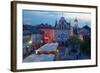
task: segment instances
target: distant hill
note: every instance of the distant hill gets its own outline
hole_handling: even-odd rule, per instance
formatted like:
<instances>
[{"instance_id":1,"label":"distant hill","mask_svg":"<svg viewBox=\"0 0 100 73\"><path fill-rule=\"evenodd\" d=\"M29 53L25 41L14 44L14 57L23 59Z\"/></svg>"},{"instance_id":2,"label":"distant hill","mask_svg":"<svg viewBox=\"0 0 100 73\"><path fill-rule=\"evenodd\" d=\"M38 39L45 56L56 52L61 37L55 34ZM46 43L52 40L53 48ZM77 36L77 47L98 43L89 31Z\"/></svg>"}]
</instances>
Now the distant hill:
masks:
<instances>
[{"instance_id":1,"label":"distant hill","mask_svg":"<svg viewBox=\"0 0 100 73\"><path fill-rule=\"evenodd\" d=\"M54 27L48 24L44 24L42 23L33 27L40 29L42 28L46 29L44 28L54 29Z\"/></svg>"},{"instance_id":2,"label":"distant hill","mask_svg":"<svg viewBox=\"0 0 100 73\"><path fill-rule=\"evenodd\" d=\"M31 30L36 28L34 26L25 24L24 26L23 24L23 30Z\"/></svg>"},{"instance_id":3,"label":"distant hill","mask_svg":"<svg viewBox=\"0 0 100 73\"><path fill-rule=\"evenodd\" d=\"M44 33L42 30L36 29L37 28L31 25L23 25L23 35L27 35L34 34L40 34Z\"/></svg>"}]
</instances>

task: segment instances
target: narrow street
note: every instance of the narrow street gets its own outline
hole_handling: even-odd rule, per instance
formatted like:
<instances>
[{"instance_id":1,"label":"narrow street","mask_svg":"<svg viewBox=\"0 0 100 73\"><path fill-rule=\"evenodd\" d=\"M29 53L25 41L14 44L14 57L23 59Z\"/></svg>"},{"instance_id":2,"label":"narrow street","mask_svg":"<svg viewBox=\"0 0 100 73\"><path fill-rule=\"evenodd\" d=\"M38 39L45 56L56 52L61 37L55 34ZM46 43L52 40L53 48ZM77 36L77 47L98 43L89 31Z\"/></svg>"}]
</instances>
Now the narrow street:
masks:
<instances>
[{"instance_id":1,"label":"narrow street","mask_svg":"<svg viewBox=\"0 0 100 73\"><path fill-rule=\"evenodd\" d=\"M47 61L53 61L54 59L54 55L46 55L42 54L42 55L31 54L31 55L27 57L22 61L25 62L34 62Z\"/></svg>"},{"instance_id":2,"label":"narrow street","mask_svg":"<svg viewBox=\"0 0 100 73\"><path fill-rule=\"evenodd\" d=\"M23 62L33 62L46 61L53 61L55 58L55 54L50 54L48 52L56 52L56 51L58 44L59 43L52 43L48 44L48 43L44 45L39 48L40 49L35 50L35 52L24 59ZM36 54L39 52L45 52L46 53L47 51L48 54L43 54L45 53L40 54Z\"/></svg>"},{"instance_id":3,"label":"narrow street","mask_svg":"<svg viewBox=\"0 0 100 73\"><path fill-rule=\"evenodd\" d=\"M84 59L88 59L90 58L82 53L81 54L79 48L74 48L74 49L63 46L65 45L57 47L58 45L58 43L52 43L48 44L48 43L44 45L39 48L40 49L34 50L36 51L24 59L24 62L37 62L42 61L40 62L45 61L57 61L70 60L77 60ZM59 52L59 55L54 54L54 52L56 52L58 48ZM38 54L39 51L41 54Z\"/></svg>"},{"instance_id":4,"label":"narrow street","mask_svg":"<svg viewBox=\"0 0 100 73\"><path fill-rule=\"evenodd\" d=\"M80 52L79 48L76 48L72 49L67 47L61 46L59 48L59 53L60 53L57 59L55 60L62 60L60 61L65 60L76 60L85 59L89 59L89 57L84 54ZM72 51L73 49L74 51L75 52Z\"/></svg>"}]
</instances>

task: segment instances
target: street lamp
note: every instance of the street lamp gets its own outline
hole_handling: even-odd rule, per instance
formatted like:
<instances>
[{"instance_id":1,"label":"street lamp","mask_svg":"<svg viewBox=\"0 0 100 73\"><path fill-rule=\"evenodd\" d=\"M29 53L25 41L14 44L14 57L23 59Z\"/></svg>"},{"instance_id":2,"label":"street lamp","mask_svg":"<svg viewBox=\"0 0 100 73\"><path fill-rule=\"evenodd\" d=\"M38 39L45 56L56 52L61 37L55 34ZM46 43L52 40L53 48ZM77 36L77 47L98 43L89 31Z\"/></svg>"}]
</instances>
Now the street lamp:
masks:
<instances>
[{"instance_id":1,"label":"street lamp","mask_svg":"<svg viewBox=\"0 0 100 73\"><path fill-rule=\"evenodd\" d=\"M28 43L30 46L32 44L32 40L31 39Z\"/></svg>"}]
</instances>

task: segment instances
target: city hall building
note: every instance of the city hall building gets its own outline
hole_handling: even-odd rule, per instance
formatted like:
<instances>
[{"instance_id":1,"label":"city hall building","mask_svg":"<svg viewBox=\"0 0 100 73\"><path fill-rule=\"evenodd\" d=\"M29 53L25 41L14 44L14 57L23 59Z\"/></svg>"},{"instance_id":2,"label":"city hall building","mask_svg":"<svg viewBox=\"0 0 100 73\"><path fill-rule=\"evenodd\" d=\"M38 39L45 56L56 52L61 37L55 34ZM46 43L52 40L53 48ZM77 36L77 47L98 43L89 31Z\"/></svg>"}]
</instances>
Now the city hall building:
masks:
<instances>
[{"instance_id":1,"label":"city hall building","mask_svg":"<svg viewBox=\"0 0 100 73\"><path fill-rule=\"evenodd\" d=\"M61 17L60 20L55 22L55 35L56 41L61 43L64 44L67 40L68 39L69 39L71 32L71 28L70 23L67 22L64 17Z\"/></svg>"}]
</instances>

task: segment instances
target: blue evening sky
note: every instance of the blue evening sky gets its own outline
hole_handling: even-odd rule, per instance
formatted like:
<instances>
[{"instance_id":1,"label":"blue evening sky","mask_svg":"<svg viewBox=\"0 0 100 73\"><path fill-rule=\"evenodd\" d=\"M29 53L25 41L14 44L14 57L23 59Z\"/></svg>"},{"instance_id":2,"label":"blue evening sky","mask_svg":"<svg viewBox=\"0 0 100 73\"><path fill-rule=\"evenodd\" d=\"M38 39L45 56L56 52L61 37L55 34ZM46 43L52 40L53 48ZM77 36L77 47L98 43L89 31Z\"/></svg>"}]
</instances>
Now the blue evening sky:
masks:
<instances>
[{"instance_id":1,"label":"blue evening sky","mask_svg":"<svg viewBox=\"0 0 100 73\"><path fill-rule=\"evenodd\" d=\"M36 25L40 25L38 24L45 23L43 24L47 23L53 26L55 25L55 21L57 20L58 22L59 20L62 16L65 17L66 21L71 23L71 26L73 26L74 19L77 18L78 20L79 27L83 27L85 25L91 26L91 14L89 13L81 13L69 12L65 12L51 11L41 11L27 10L23 10L23 24L31 25L35 26Z\"/></svg>"}]
</instances>

